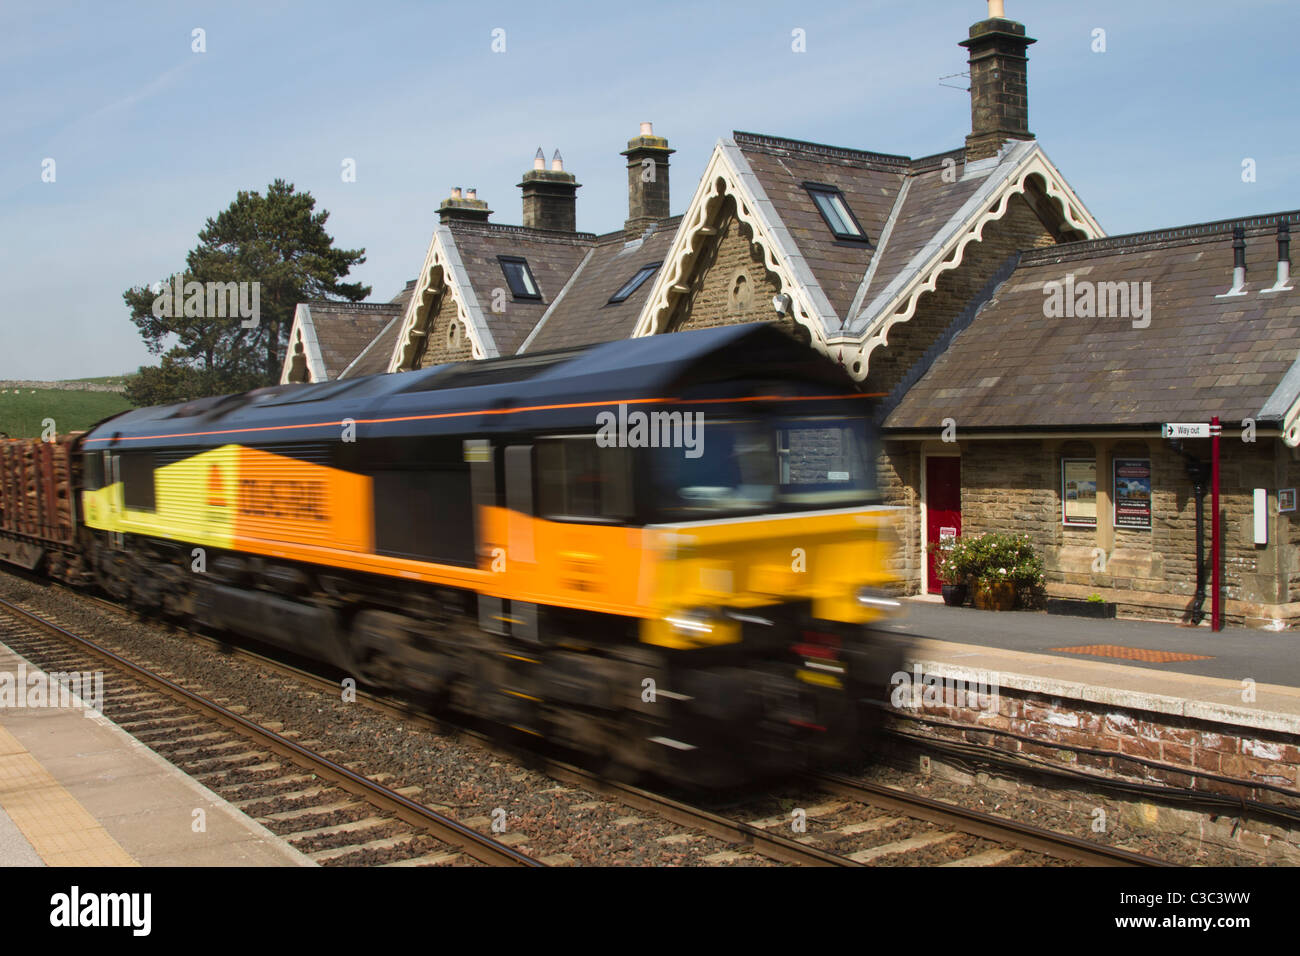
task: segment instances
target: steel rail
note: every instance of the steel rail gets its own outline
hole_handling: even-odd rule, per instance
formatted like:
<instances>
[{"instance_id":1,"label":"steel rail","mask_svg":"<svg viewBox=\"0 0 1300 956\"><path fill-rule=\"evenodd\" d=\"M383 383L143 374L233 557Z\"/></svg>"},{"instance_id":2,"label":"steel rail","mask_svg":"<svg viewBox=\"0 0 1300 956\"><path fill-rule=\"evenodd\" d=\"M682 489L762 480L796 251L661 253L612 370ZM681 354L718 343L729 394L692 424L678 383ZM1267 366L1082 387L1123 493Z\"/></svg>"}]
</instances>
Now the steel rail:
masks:
<instances>
[{"instance_id":1,"label":"steel rail","mask_svg":"<svg viewBox=\"0 0 1300 956\"><path fill-rule=\"evenodd\" d=\"M901 813L970 834L1086 865L1157 867L1169 867L1177 864L1133 852L1103 845L1048 829L988 814L877 784L855 780L835 773L819 772L807 775L810 780L831 794L856 800L883 809Z\"/></svg>"},{"instance_id":2,"label":"steel rail","mask_svg":"<svg viewBox=\"0 0 1300 956\"><path fill-rule=\"evenodd\" d=\"M0 597L0 611L71 643L227 727L253 739L263 747L315 773L342 789L361 797L375 806L457 848L474 859L490 865L542 867L546 865L408 798L171 681L140 666L89 640Z\"/></svg>"}]
</instances>

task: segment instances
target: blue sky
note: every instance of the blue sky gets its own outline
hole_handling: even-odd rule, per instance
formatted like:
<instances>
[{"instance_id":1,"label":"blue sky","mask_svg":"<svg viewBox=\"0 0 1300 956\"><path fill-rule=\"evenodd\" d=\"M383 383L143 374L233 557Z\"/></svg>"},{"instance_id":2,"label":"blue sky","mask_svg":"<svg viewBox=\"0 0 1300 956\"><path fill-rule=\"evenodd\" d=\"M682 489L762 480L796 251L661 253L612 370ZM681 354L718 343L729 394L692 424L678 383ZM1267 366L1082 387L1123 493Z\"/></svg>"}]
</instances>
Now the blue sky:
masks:
<instances>
[{"instance_id":1,"label":"blue sky","mask_svg":"<svg viewBox=\"0 0 1300 956\"><path fill-rule=\"evenodd\" d=\"M338 246L366 248L368 261L351 276L375 287L371 298L386 301L420 268L439 203L454 185L477 188L502 224L521 221L518 181L537 148L560 151L579 181L578 229L600 233L621 227L626 214L626 170L620 152L645 119L678 150L672 159L672 212L684 211L717 138L743 130L916 157L960 146L970 123L968 94L939 85L939 77L967 69L959 41L986 12L984 0L793 3L441 3L402 2L64 4L7 0L0 12L0 270L9 303L0 319L0 378L56 378L118 374L150 361L120 297L126 287L154 282L180 268L205 220L228 206L239 189L261 189L278 176L315 195ZM1113 234L1300 207L1300 134L1290 93L1300 6L1295 0L1093 0L1006 0L1007 14L1039 41L1029 49L1030 128L1104 228ZM356 159L357 181L341 182L343 159ZM206 53L191 52L193 29L206 31ZM41 182L42 160L56 161L56 182ZM1254 158L1257 181L1242 183L1241 163ZM806 53L790 49L795 28L806 31ZM490 49L495 28L505 30L505 53ZM1106 52L1092 52L1096 28L1105 30Z\"/></svg>"}]
</instances>

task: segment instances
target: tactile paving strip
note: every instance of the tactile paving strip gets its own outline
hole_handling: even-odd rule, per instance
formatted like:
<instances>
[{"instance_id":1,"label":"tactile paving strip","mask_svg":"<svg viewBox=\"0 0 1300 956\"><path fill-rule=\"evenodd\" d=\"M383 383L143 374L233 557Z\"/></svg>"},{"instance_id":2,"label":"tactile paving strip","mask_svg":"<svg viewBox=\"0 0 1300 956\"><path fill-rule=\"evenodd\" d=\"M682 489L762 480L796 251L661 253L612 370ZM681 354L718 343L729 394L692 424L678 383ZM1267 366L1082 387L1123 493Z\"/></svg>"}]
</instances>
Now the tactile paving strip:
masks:
<instances>
[{"instance_id":1,"label":"tactile paving strip","mask_svg":"<svg viewBox=\"0 0 1300 956\"><path fill-rule=\"evenodd\" d=\"M49 866L135 866L136 862L107 832L101 824L5 729L0 728L0 804L34 849Z\"/></svg>"},{"instance_id":2,"label":"tactile paving strip","mask_svg":"<svg viewBox=\"0 0 1300 956\"><path fill-rule=\"evenodd\" d=\"M1053 651L1107 657L1151 663L1160 663L1199 660L1213 660L1213 656L1111 645L1107 644L1052 648Z\"/></svg>"}]
</instances>

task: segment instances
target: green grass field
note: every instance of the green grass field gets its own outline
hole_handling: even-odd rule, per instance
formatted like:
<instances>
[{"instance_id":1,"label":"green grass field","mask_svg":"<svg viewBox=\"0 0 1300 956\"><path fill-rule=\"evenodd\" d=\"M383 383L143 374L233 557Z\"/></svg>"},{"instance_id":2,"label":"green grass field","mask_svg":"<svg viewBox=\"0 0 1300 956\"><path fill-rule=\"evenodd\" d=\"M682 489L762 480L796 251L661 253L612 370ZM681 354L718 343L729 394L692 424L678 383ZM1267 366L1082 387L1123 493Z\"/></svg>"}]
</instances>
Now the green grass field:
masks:
<instances>
[{"instance_id":1,"label":"green grass field","mask_svg":"<svg viewBox=\"0 0 1300 956\"><path fill-rule=\"evenodd\" d=\"M103 418L131 407L130 403L120 394L108 392L87 392L51 389L21 389L17 395L13 389L0 390L0 431L12 438L41 438L43 420L52 417L58 434L85 429Z\"/></svg>"}]
</instances>

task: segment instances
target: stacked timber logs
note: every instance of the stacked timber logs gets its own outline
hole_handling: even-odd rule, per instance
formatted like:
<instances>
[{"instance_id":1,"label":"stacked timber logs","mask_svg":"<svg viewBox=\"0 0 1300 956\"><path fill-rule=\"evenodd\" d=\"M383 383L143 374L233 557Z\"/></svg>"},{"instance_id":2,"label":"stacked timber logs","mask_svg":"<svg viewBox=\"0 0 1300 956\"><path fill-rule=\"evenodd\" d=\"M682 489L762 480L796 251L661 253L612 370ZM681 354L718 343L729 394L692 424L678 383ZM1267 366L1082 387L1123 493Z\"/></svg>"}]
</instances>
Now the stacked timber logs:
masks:
<instances>
[{"instance_id":1,"label":"stacked timber logs","mask_svg":"<svg viewBox=\"0 0 1300 956\"><path fill-rule=\"evenodd\" d=\"M0 533L54 545L69 546L75 543L74 436L63 436L52 442L29 439L0 440Z\"/></svg>"}]
</instances>

